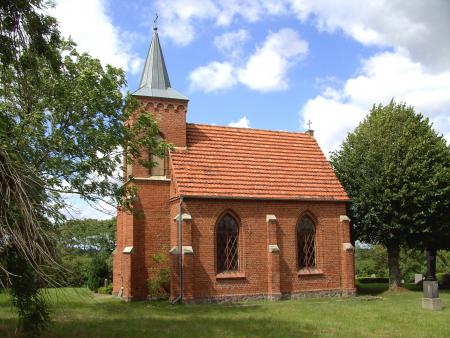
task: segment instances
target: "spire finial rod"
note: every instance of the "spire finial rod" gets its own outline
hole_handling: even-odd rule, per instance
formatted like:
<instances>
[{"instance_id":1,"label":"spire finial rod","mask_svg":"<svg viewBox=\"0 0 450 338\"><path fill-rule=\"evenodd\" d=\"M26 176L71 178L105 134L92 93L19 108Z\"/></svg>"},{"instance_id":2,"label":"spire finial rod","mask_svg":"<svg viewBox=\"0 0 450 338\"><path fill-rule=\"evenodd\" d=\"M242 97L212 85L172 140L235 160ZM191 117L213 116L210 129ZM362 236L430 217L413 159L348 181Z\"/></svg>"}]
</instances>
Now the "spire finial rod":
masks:
<instances>
[{"instance_id":1,"label":"spire finial rod","mask_svg":"<svg viewBox=\"0 0 450 338\"><path fill-rule=\"evenodd\" d=\"M307 122L308 126L308 129L311 130L311 126L312 124L311 120L308 120L308 124Z\"/></svg>"},{"instance_id":2,"label":"spire finial rod","mask_svg":"<svg viewBox=\"0 0 450 338\"><path fill-rule=\"evenodd\" d=\"M158 28L157 27L158 14L156 12L153 22L153 30L156 31L157 31Z\"/></svg>"}]
</instances>

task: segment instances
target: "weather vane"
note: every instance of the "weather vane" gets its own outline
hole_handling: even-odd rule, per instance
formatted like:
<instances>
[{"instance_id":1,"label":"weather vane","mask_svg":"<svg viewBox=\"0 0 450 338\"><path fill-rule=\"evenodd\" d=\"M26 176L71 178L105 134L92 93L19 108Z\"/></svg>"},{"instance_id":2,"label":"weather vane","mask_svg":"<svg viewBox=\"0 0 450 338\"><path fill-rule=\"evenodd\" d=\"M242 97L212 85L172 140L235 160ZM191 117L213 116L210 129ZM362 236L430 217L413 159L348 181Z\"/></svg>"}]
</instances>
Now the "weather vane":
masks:
<instances>
[{"instance_id":1,"label":"weather vane","mask_svg":"<svg viewBox=\"0 0 450 338\"><path fill-rule=\"evenodd\" d=\"M308 127L311 131L311 127L312 123L311 120L308 120L308 124L307 122L308 126Z\"/></svg>"},{"instance_id":2,"label":"weather vane","mask_svg":"<svg viewBox=\"0 0 450 338\"><path fill-rule=\"evenodd\" d=\"M153 21L153 30L157 31L155 30L157 30L157 25L158 15L156 12L155 17Z\"/></svg>"}]
</instances>

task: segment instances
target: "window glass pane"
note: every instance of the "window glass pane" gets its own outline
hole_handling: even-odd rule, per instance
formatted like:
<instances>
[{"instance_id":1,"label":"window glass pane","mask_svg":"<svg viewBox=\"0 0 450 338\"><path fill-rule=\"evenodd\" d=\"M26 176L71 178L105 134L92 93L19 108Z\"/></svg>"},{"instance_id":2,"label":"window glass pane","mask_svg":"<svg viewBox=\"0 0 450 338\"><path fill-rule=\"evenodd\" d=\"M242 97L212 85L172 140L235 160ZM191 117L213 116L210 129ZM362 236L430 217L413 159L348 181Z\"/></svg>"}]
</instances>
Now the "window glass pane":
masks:
<instances>
[{"instance_id":1,"label":"window glass pane","mask_svg":"<svg viewBox=\"0 0 450 338\"><path fill-rule=\"evenodd\" d=\"M304 215L297 226L297 260L299 269L304 268L312 268L316 266L315 247L315 229L314 224L310 218Z\"/></svg>"},{"instance_id":2,"label":"window glass pane","mask_svg":"<svg viewBox=\"0 0 450 338\"><path fill-rule=\"evenodd\" d=\"M229 271L239 271L239 259L238 255L239 247L238 225L235 219L231 215L227 214L222 217L219 223L217 229L217 267L218 273Z\"/></svg>"}]
</instances>

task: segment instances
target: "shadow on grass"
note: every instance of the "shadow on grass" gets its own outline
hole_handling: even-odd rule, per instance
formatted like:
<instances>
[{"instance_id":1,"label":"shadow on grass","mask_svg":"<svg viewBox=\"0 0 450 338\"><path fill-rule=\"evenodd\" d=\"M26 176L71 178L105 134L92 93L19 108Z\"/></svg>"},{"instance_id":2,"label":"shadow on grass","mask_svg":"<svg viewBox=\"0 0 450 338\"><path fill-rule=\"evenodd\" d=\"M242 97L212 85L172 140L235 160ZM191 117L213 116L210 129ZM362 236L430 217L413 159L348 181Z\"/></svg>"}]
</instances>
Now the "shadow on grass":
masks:
<instances>
[{"instance_id":1,"label":"shadow on grass","mask_svg":"<svg viewBox=\"0 0 450 338\"><path fill-rule=\"evenodd\" d=\"M302 323L301 318L296 323L259 315L255 318L255 306L244 307L236 306L173 306L162 304L150 304L146 302L133 302L129 308L125 303L119 314L117 310L117 303L78 305L79 310L75 313L63 311L58 311L48 329L42 336L49 337L170 337L262 337L284 337L288 336L305 337L314 337L319 335L318 328L310 323ZM5 337L14 337L15 319L0 320L0 336Z\"/></svg>"}]
</instances>

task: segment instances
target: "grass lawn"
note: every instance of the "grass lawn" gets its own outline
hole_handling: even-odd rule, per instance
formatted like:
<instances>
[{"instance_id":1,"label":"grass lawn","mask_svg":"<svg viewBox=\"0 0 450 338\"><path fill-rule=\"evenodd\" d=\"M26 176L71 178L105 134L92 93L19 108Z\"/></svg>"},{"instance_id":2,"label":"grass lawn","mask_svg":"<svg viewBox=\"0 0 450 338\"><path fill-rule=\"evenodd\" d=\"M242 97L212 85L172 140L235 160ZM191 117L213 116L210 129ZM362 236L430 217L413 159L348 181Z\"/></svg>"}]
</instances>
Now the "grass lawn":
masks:
<instances>
[{"instance_id":1,"label":"grass lawn","mask_svg":"<svg viewBox=\"0 0 450 338\"><path fill-rule=\"evenodd\" d=\"M296 300L271 302L261 301L245 302L238 304L186 305L171 306L168 302L138 302L126 303L111 297L96 298L84 289L64 289L58 291L52 290L48 292L52 305L52 322L44 337L195 337L316 337L338 336L343 337L450 337L450 295L448 291L441 293L444 309L436 312L422 310L421 305L421 293L409 291L398 293L381 293L379 298L364 296L352 298L315 298ZM13 337L16 320L16 315L8 302L7 295L0 293L0 337Z\"/></svg>"}]
</instances>

